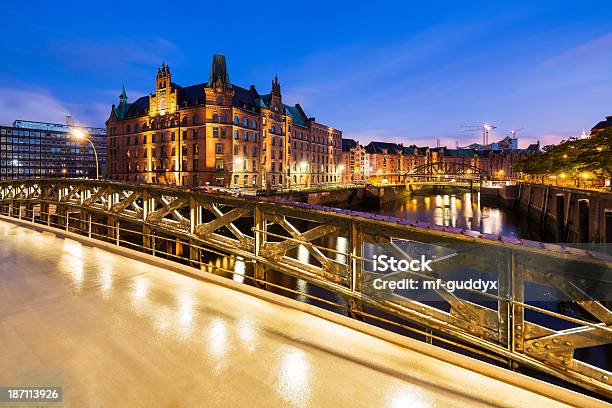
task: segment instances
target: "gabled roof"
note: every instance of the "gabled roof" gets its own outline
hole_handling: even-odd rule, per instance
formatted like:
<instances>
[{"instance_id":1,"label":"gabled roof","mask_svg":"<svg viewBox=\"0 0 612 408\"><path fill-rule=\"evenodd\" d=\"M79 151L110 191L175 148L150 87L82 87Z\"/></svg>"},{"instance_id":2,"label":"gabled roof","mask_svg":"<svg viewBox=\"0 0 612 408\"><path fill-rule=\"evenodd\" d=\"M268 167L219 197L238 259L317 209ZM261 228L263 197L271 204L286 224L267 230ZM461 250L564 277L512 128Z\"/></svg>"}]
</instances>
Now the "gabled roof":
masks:
<instances>
[{"instance_id":1,"label":"gabled roof","mask_svg":"<svg viewBox=\"0 0 612 408\"><path fill-rule=\"evenodd\" d=\"M463 157L464 158L470 158L475 156L477 152L473 149L446 149L445 147L444 154L445 156L459 158Z\"/></svg>"},{"instance_id":2,"label":"gabled roof","mask_svg":"<svg viewBox=\"0 0 612 408\"><path fill-rule=\"evenodd\" d=\"M308 119L301 109L297 107L288 106L283 104L286 113L293 118L293 124L299 126L307 128L308 126Z\"/></svg>"},{"instance_id":3,"label":"gabled roof","mask_svg":"<svg viewBox=\"0 0 612 408\"><path fill-rule=\"evenodd\" d=\"M612 127L612 116L607 116L605 121L601 121L595 125L592 129L593 130L606 129L604 128Z\"/></svg>"},{"instance_id":4,"label":"gabled roof","mask_svg":"<svg viewBox=\"0 0 612 408\"><path fill-rule=\"evenodd\" d=\"M342 151L349 151L357 146L358 142L353 139L344 139L343 137L342 142Z\"/></svg>"},{"instance_id":5,"label":"gabled roof","mask_svg":"<svg viewBox=\"0 0 612 408\"><path fill-rule=\"evenodd\" d=\"M398 144L394 143L384 142L371 142L365 147L366 153L393 154L400 154L403 147Z\"/></svg>"}]
</instances>

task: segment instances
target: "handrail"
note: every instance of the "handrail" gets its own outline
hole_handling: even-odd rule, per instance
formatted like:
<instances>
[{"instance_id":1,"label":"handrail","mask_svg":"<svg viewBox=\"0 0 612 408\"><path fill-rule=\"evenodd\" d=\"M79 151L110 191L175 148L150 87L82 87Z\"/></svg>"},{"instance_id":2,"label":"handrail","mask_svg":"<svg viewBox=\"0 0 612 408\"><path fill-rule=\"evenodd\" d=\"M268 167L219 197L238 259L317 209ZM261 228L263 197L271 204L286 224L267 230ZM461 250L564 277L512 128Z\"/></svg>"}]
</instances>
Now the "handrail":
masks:
<instances>
[{"instance_id":1,"label":"handrail","mask_svg":"<svg viewBox=\"0 0 612 408\"><path fill-rule=\"evenodd\" d=\"M398 318L418 334L431 333L430 340L444 338L447 343L456 344L517 366L529 367L607 396L612 396L611 372L575 359L574 350L612 343L612 316L605 299L591 298L583 289L581 281L597 273L599 285L611 285L612 257L598 252L417 222L391 217L294 202L275 197L235 196L165 187L80 179L32 179L0 182L0 214L68 230L204 268L208 265L204 260L210 256L240 257L254 267L253 275L246 278L264 288L280 286L268 279L271 270L295 277L344 297L346 310L351 316L385 321L384 313ZM455 251L455 259L437 262L439 269L431 279L454 274L459 264L495 276L500 286L498 292L484 294L476 299L474 291L455 293L439 289L437 302L420 301L402 292L373 290L371 283L377 275L368 270L368 255L363 251L370 245L387 245L399 254L407 255L401 244L406 242ZM524 295L535 284L560 293L585 313L576 315L552 310ZM573 326L569 329L559 330L548 319L557 319ZM401 273L394 277L428 277L423 274ZM524 311L547 317L534 322ZM320 298L315 299L335 308L339 303ZM382 312L380 316L364 310L365 306ZM287 292L296 293L294 289L283 287Z\"/></svg>"}]
</instances>

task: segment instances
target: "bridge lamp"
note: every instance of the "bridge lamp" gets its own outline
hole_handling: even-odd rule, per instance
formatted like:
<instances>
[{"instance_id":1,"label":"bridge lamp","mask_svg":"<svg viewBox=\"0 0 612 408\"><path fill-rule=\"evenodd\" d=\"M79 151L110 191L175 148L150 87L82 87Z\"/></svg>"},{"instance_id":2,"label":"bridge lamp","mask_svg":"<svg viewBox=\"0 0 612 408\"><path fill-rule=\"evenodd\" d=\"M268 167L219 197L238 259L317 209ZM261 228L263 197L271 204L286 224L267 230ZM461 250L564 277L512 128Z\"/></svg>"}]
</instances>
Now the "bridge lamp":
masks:
<instances>
[{"instance_id":1,"label":"bridge lamp","mask_svg":"<svg viewBox=\"0 0 612 408\"><path fill-rule=\"evenodd\" d=\"M72 131L73 136L78 140L82 141L85 140L91 145L93 150L96 163L96 180L100 179L99 178L99 164L97 152L95 147L91 140L89 139L81 129L75 128Z\"/></svg>"}]
</instances>

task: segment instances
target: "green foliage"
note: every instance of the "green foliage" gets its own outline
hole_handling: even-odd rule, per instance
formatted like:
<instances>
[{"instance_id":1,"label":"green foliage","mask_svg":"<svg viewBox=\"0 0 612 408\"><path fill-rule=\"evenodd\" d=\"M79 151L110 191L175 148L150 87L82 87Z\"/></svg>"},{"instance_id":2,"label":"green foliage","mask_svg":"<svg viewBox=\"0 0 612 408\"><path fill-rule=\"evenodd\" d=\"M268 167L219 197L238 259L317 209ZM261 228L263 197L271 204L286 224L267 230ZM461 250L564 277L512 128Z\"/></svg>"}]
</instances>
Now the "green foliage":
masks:
<instances>
[{"instance_id":1,"label":"green foliage","mask_svg":"<svg viewBox=\"0 0 612 408\"><path fill-rule=\"evenodd\" d=\"M518 161L515 166L516 170L528 175L558 175L563 173L569 178L578 178L582 172L588 172L596 178L612 177L612 128L600 132L593 136L583 139L572 139L564 141L556 145L549 145L544 147L542 152L535 153Z\"/></svg>"}]
</instances>

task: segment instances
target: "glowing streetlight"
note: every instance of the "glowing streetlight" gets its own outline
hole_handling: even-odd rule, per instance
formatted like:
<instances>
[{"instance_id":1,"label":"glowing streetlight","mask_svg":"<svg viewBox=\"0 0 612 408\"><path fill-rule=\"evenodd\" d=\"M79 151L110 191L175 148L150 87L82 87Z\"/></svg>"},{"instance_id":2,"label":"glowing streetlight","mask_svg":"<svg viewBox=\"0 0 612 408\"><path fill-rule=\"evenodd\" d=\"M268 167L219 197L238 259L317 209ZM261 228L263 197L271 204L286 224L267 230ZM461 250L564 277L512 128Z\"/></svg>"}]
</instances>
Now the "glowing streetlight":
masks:
<instances>
[{"instance_id":1,"label":"glowing streetlight","mask_svg":"<svg viewBox=\"0 0 612 408\"><path fill-rule=\"evenodd\" d=\"M568 157L568 155L567 154L563 154L563 157L562 155L563 159L567 159Z\"/></svg>"},{"instance_id":2,"label":"glowing streetlight","mask_svg":"<svg viewBox=\"0 0 612 408\"><path fill-rule=\"evenodd\" d=\"M589 178L589 174L585 172L581 174L581 177L586 180L587 179Z\"/></svg>"},{"instance_id":3,"label":"glowing streetlight","mask_svg":"<svg viewBox=\"0 0 612 408\"><path fill-rule=\"evenodd\" d=\"M562 179L566 177L566 174L565 173L561 173L560 175L560 179L561 177Z\"/></svg>"},{"instance_id":4,"label":"glowing streetlight","mask_svg":"<svg viewBox=\"0 0 612 408\"><path fill-rule=\"evenodd\" d=\"M73 136L77 139L80 140L85 140L89 142L92 147L93 150L96 163L96 180L100 179L99 178L99 164L97 152L95 147L93 143L85 134L81 129L75 128L72 131Z\"/></svg>"}]
</instances>

